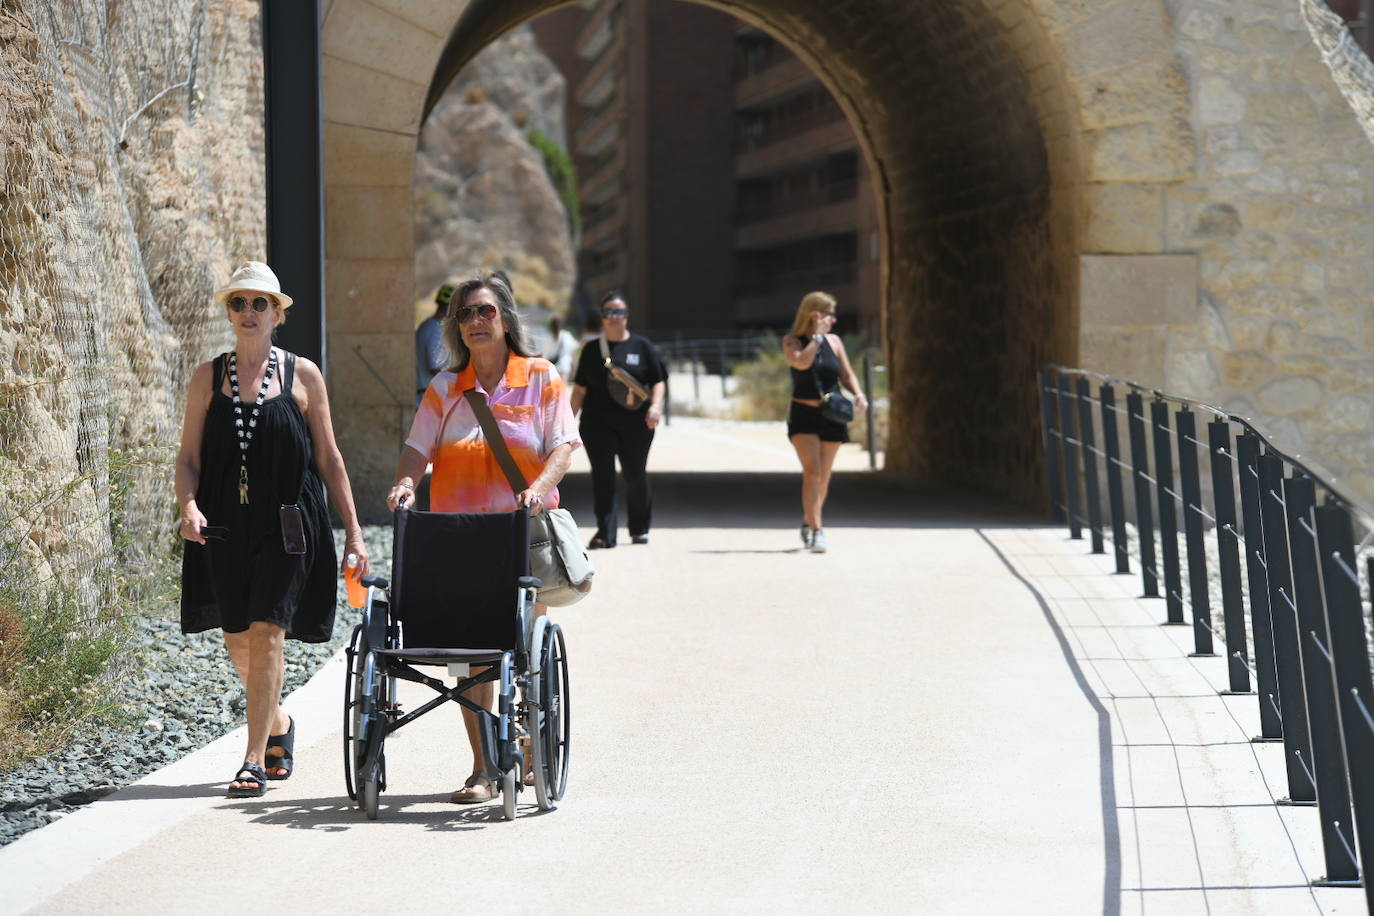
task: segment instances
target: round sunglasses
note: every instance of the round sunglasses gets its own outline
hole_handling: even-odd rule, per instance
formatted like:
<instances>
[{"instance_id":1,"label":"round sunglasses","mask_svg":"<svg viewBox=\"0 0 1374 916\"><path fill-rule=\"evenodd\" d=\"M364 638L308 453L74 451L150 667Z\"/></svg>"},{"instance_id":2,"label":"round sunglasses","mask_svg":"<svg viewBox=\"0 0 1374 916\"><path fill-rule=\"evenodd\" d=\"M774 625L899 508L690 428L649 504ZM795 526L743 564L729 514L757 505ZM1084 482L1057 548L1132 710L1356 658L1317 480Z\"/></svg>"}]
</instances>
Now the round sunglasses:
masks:
<instances>
[{"instance_id":1,"label":"round sunglasses","mask_svg":"<svg viewBox=\"0 0 1374 916\"><path fill-rule=\"evenodd\" d=\"M489 303L480 303L473 305L465 305L459 306L456 312L457 321L461 324L469 323L475 317L480 316L485 320L489 321L495 318L498 311L497 306Z\"/></svg>"},{"instance_id":2,"label":"round sunglasses","mask_svg":"<svg viewBox=\"0 0 1374 916\"><path fill-rule=\"evenodd\" d=\"M228 302L229 307L236 313L240 313L250 304L247 298L242 295L231 297ZM265 311L269 307L270 303L266 297L260 296L251 299L251 305L254 311L260 313Z\"/></svg>"}]
</instances>

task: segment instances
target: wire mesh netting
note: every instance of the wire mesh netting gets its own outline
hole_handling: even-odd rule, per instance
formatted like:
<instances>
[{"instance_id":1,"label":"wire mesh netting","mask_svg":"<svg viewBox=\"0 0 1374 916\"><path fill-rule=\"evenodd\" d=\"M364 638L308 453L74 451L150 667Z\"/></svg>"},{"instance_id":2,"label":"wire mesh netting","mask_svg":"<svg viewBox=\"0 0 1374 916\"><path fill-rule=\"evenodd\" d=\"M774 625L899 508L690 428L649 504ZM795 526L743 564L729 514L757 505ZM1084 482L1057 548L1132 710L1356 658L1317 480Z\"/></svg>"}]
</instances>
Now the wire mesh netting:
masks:
<instances>
[{"instance_id":1,"label":"wire mesh netting","mask_svg":"<svg viewBox=\"0 0 1374 916\"><path fill-rule=\"evenodd\" d=\"M192 368L229 344L228 324L209 297L235 261L262 256L264 195L258 5L250 0L0 0L0 137L4 156L0 206L0 571L13 603L15 583L40 590L55 587L74 597L87 620L108 612L124 577L172 554L175 505L171 479L183 403L182 384ZM0 640L7 610L0 587Z\"/></svg>"}]
</instances>

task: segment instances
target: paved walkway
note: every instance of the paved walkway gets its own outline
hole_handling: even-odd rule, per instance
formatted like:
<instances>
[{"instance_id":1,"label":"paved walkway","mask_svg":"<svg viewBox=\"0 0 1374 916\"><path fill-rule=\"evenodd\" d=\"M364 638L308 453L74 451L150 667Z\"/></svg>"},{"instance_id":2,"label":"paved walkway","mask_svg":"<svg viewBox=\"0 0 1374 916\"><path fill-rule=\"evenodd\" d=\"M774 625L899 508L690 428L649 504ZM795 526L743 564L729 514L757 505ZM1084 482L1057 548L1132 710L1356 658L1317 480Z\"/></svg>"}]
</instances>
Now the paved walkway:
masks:
<instances>
[{"instance_id":1,"label":"paved walkway","mask_svg":"<svg viewBox=\"0 0 1374 916\"><path fill-rule=\"evenodd\" d=\"M597 590L583 605L555 612L569 634L574 738L569 792L558 810L539 815L531 795L514 824L500 821L497 807L458 808L444 801L466 772L467 755L455 709L434 712L387 743L391 785L371 823L343 795L340 742L342 663L337 659L287 702L300 723L297 775L255 800L224 800L222 786L241 758L239 732L0 851L0 913L352 912L389 907L441 909L551 905L572 913L1330 913L1363 911L1360 892L1306 887L1321 871L1315 811L1272 805L1283 792L1279 749L1247 742L1258 726L1253 697L1218 697L1225 673L1221 659L1187 659L1186 628L1161 628L1162 603L1135 598L1139 584L1036 519L981 499L868 474L865 452L843 449L827 522L831 553L815 557L797 549L797 474L781 428L677 419L655 443L656 518L652 544L599 552ZM576 475L566 488L568 503L589 521L587 479Z\"/></svg>"}]
</instances>

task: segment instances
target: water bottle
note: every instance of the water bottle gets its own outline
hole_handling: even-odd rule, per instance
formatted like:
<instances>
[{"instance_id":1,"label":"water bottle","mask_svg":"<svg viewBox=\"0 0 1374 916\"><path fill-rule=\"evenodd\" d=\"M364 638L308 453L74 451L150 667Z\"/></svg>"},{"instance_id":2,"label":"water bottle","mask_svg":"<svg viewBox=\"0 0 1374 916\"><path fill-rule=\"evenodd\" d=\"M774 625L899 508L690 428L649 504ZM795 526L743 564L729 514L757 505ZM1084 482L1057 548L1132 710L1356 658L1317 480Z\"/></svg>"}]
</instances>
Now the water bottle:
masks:
<instances>
[{"instance_id":1,"label":"water bottle","mask_svg":"<svg viewBox=\"0 0 1374 916\"><path fill-rule=\"evenodd\" d=\"M348 553L346 563L346 569L344 575L347 593L347 598L349 605L355 608L362 608L366 601L367 589L360 581L361 575L358 556L353 553Z\"/></svg>"}]
</instances>

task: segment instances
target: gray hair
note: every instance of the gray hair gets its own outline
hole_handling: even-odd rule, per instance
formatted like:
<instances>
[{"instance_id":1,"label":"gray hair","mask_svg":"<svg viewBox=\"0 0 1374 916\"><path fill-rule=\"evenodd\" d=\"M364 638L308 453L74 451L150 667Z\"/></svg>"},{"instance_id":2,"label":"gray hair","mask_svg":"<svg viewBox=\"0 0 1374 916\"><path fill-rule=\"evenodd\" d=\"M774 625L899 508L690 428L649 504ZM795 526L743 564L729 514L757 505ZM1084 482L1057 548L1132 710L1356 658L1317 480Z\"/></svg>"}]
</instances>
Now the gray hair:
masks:
<instances>
[{"instance_id":1,"label":"gray hair","mask_svg":"<svg viewBox=\"0 0 1374 916\"><path fill-rule=\"evenodd\" d=\"M462 339L458 316L468 297L478 289L488 289L495 296L505 332L505 341L508 348L517 355L527 357L535 355L526 335L519 315L509 279L502 270L484 270L458 285L454 292L442 321L442 338L451 356L448 371L461 372L470 361L470 351Z\"/></svg>"}]
</instances>

